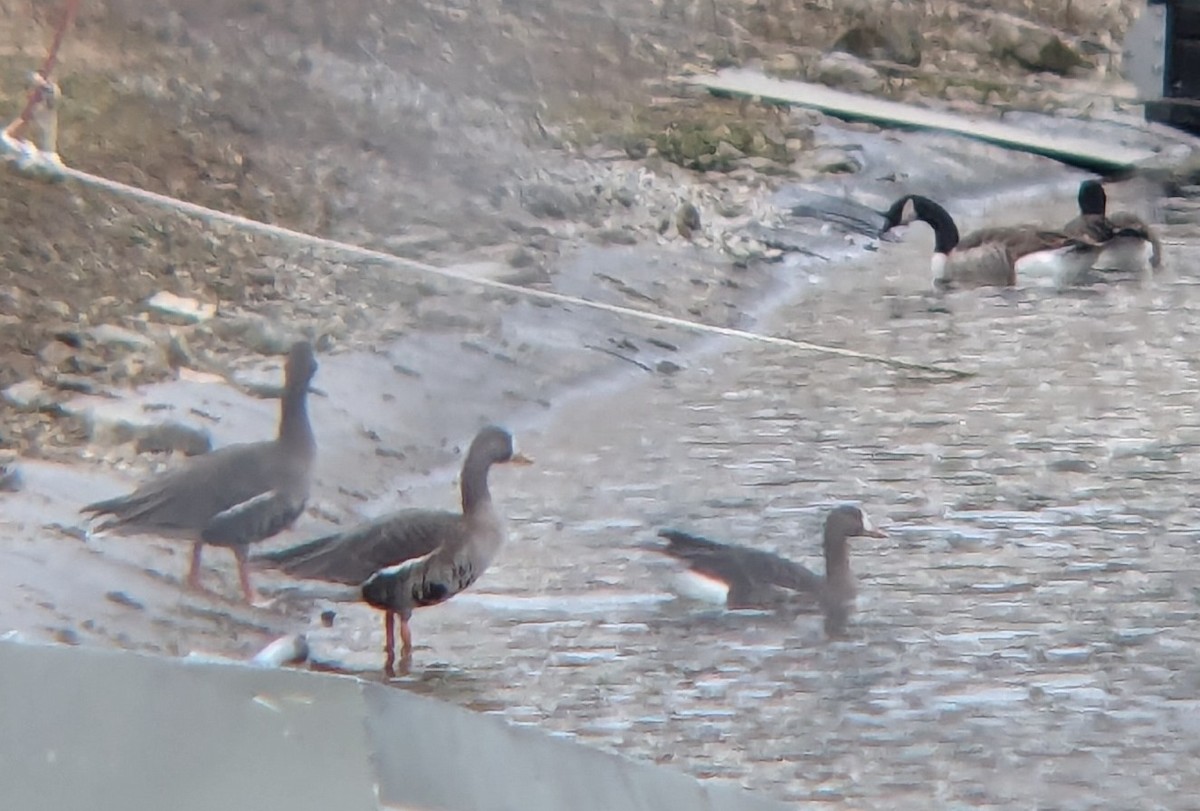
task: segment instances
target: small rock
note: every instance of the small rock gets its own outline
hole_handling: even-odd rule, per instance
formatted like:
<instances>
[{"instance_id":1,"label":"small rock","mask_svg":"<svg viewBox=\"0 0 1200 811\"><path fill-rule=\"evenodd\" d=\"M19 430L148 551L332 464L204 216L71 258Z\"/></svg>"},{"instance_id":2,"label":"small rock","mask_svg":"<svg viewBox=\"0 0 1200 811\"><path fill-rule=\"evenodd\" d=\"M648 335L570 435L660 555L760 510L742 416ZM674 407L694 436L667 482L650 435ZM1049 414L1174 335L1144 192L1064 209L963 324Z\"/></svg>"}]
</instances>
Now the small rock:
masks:
<instances>
[{"instance_id":1,"label":"small rock","mask_svg":"<svg viewBox=\"0 0 1200 811\"><path fill-rule=\"evenodd\" d=\"M65 645L76 646L81 643L81 639L78 633L74 629L67 627L63 627L56 630L53 635L55 640Z\"/></svg>"},{"instance_id":2,"label":"small rock","mask_svg":"<svg viewBox=\"0 0 1200 811\"><path fill-rule=\"evenodd\" d=\"M623 145L625 153L628 158L632 160L641 160L645 158L649 152L650 142L643 138L637 138L629 137Z\"/></svg>"},{"instance_id":3,"label":"small rock","mask_svg":"<svg viewBox=\"0 0 1200 811\"><path fill-rule=\"evenodd\" d=\"M19 409L27 411L39 411L52 403L53 399L45 385L38 380L32 378L14 384L3 391L3 397L10 404Z\"/></svg>"},{"instance_id":4,"label":"small rock","mask_svg":"<svg viewBox=\"0 0 1200 811\"><path fill-rule=\"evenodd\" d=\"M683 368L680 365L669 360L661 360L656 364L655 368L658 373L666 375L672 375L678 372Z\"/></svg>"},{"instance_id":5,"label":"small rock","mask_svg":"<svg viewBox=\"0 0 1200 811\"><path fill-rule=\"evenodd\" d=\"M72 313L71 307L64 302L56 300L47 300L41 302L41 307L53 315L63 319L68 319Z\"/></svg>"},{"instance_id":6,"label":"small rock","mask_svg":"<svg viewBox=\"0 0 1200 811\"><path fill-rule=\"evenodd\" d=\"M220 338L238 340L249 350L263 355L282 355L287 353L295 340L295 333L263 317L255 315L248 315L239 318L214 322L216 326L214 330Z\"/></svg>"},{"instance_id":7,"label":"small rock","mask_svg":"<svg viewBox=\"0 0 1200 811\"><path fill-rule=\"evenodd\" d=\"M637 190L626 187L620 187L613 192L613 199L626 208L631 208L637 203L638 199Z\"/></svg>"},{"instance_id":8,"label":"small rock","mask_svg":"<svg viewBox=\"0 0 1200 811\"><path fill-rule=\"evenodd\" d=\"M62 341L54 340L43 346L37 353L39 359L43 364L57 370L68 360L76 354L76 350Z\"/></svg>"},{"instance_id":9,"label":"small rock","mask_svg":"<svg viewBox=\"0 0 1200 811\"><path fill-rule=\"evenodd\" d=\"M851 54L840 52L835 52L823 55L814 68L814 77L817 81L834 87L868 93L877 92L883 88L884 82L878 71Z\"/></svg>"},{"instance_id":10,"label":"small rock","mask_svg":"<svg viewBox=\"0 0 1200 811\"><path fill-rule=\"evenodd\" d=\"M144 349L153 348L155 345L153 340L145 336L123 327L111 324L102 324L88 330L86 334L94 342L103 345L120 346L137 349Z\"/></svg>"},{"instance_id":11,"label":"small rock","mask_svg":"<svg viewBox=\"0 0 1200 811\"><path fill-rule=\"evenodd\" d=\"M801 64L799 59L794 53L781 53L773 56L767 63L767 69L772 73L782 75L786 77L799 75L801 68Z\"/></svg>"},{"instance_id":12,"label":"small rock","mask_svg":"<svg viewBox=\"0 0 1200 811\"><path fill-rule=\"evenodd\" d=\"M135 448L138 453L146 453L181 452L188 456L193 456L208 453L212 448L212 439L206 430L176 421L169 421L137 427L135 431Z\"/></svg>"},{"instance_id":13,"label":"small rock","mask_svg":"<svg viewBox=\"0 0 1200 811\"><path fill-rule=\"evenodd\" d=\"M193 299L181 297L166 291L161 291L147 300L146 304L148 308L160 314L189 324L198 323L211 319L216 314L216 305L203 303Z\"/></svg>"},{"instance_id":14,"label":"small rock","mask_svg":"<svg viewBox=\"0 0 1200 811\"><path fill-rule=\"evenodd\" d=\"M180 334L172 334L167 349L167 362L170 368L177 369L184 367L195 368L197 364L195 356L185 337Z\"/></svg>"},{"instance_id":15,"label":"small rock","mask_svg":"<svg viewBox=\"0 0 1200 811\"><path fill-rule=\"evenodd\" d=\"M583 205L578 195L557 186L541 183L528 185L521 190L521 201L523 206L530 214L542 218L561 220L576 217L582 213Z\"/></svg>"},{"instance_id":16,"label":"small rock","mask_svg":"<svg viewBox=\"0 0 1200 811\"><path fill-rule=\"evenodd\" d=\"M695 205L689 202L683 202L676 211L675 220L676 227L680 235L687 239L691 239L692 235L701 228L702 224L699 211Z\"/></svg>"},{"instance_id":17,"label":"small rock","mask_svg":"<svg viewBox=\"0 0 1200 811\"><path fill-rule=\"evenodd\" d=\"M785 147L789 155L794 155L812 146L813 137L810 131L809 136L805 138L797 137L788 137L785 142Z\"/></svg>"},{"instance_id":18,"label":"small rock","mask_svg":"<svg viewBox=\"0 0 1200 811\"><path fill-rule=\"evenodd\" d=\"M820 172L835 174L851 174L856 173L862 169L862 165L857 158L843 149L835 147L821 147L809 159L813 168Z\"/></svg>"},{"instance_id":19,"label":"small rock","mask_svg":"<svg viewBox=\"0 0 1200 811\"><path fill-rule=\"evenodd\" d=\"M594 235L596 240L601 243L609 244L628 245L635 245L639 241L636 232L629 228L609 228L600 230Z\"/></svg>"},{"instance_id":20,"label":"small rock","mask_svg":"<svg viewBox=\"0 0 1200 811\"><path fill-rule=\"evenodd\" d=\"M989 29L988 40L992 53L999 57L1011 59L1031 71L1041 71L1064 75L1076 68L1084 66L1087 62L1079 52L1067 44L1053 31L1035 26L1019 26L1006 18L997 18Z\"/></svg>"},{"instance_id":21,"label":"small rock","mask_svg":"<svg viewBox=\"0 0 1200 811\"><path fill-rule=\"evenodd\" d=\"M55 376L52 384L59 390L67 391L84 394L93 394L98 390L96 382L91 378L81 375L60 374Z\"/></svg>"},{"instance_id":22,"label":"small rock","mask_svg":"<svg viewBox=\"0 0 1200 811\"><path fill-rule=\"evenodd\" d=\"M530 249L523 247L518 247L508 256L508 264L514 268L522 268L529 267L535 264L537 260L536 256Z\"/></svg>"},{"instance_id":23,"label":"small rock","mask_svg":"<svg viewBox=\"0 0 1200 811\"><path fill-rule=\"evenodd\" d=\"M714 154L718 161L732 162L740 159L746 157L746 153L726 141L722 140L717 145Z\"/></svg>"},{"instance_id":24,"label":"small rock","mask_svg":"<svg viewBox=\"0 0 1200 811\"><path fill-rule=\"evenodd\" d=\"M914 26L891 15L880 15L876 17L862 20L845 31L834 44L833 50L845 52L864 59L888 61L915 67L921 65L921 32Z\"/></svg>"},{"instance_id":25,"label":"small rock","mask_svg":"<svg viewBox=\"0 0 1200 811\"><path fill-rule=\"evenodd\" d=\"M109 601L115 604L130 608L136 610L144 610L144 604L133 598L123 591L118 591L114 590L106 593L105 598Z\"/></svg>"},{"instance_id":26,"label":"small rock","mask_svg":"<svg viewBox=\"0 0 1200 811\"><path fill-rule=\"evenodd\" d=\"M0 467L0 491L5 492L17 492L21 490L23 486L23 478L19 469L12 465L4 465Z\"/></svg>"}]
</instances>

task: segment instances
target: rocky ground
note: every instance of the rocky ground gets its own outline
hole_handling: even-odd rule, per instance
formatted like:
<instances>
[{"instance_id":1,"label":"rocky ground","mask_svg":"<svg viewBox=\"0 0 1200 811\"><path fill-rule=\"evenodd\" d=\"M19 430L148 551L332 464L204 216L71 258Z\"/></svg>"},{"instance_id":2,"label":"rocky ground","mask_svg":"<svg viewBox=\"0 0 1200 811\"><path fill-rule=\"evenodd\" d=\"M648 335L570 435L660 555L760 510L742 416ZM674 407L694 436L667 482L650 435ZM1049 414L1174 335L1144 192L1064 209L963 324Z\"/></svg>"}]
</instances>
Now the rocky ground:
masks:
<instances>
[{"instance_id":1,"label":"rocky ground","mask_svg":"<svg viewBox=\"0 0 1200 811\"><path fill-rule=\"evenodd\" d=\"M190 453L271 431L278 355L299 334L316 340L322 364L312 405L322 452L312 507L280 544L399 505L454 504L453 475L464 442L485 419L515 426L539 467L496 479L517 536L477 592L418 618L418 671L402 685L784 797L884 808L950 805L1087 808L1191 797L1189 687L1195 680L1191 408L1195 209L1184 173L1164 209L1130 183L1112 195L1165 227L1169 270L1152 285L1063 295L964 295L934 306L925 294L928 236L917 230L900 247L787 213L805 188L880 206L907 188L939 189L967 225L1032 217L1067 220L1079 175L1053 163L943 136L841 124L819 115L706 97L671 78L732 63L978 114L1057 111L1059 126L1164 150L1183 142L1147 132L1111 68L1134 3L464 3L460 4L87 2L62 54L62 155L72 166L206 205L475 275L719 325L737 325L874 353L958 365L980 374L956 385L881 367L697 337L681 330L555 305L199 221L72 184L49 185L6 172L0 191L0 445L23 474L23 491L4 496L0 632L180 656L197 650L244 657L281 632L310 630L318 658L374 672L380 643L377 617L344 605L332 630L312 622L321 601L286 596L290 583L264 573L270 608L237 607L230 562L211 552L210 596L180 591L183 549L166 541L83 538L76 509ZM881 549L863 550L863 638L825 647L814 626L758 617L698 615L661 594L658 564L630 548L666 521L811 557L819 509L837 499L863 500L894 532ZM49 12L17 2L0 4L0 90L16 110L25 72L42 58ZM147 302L165 292L214 310L199 321Z\"/></svg>"}]
</instances>

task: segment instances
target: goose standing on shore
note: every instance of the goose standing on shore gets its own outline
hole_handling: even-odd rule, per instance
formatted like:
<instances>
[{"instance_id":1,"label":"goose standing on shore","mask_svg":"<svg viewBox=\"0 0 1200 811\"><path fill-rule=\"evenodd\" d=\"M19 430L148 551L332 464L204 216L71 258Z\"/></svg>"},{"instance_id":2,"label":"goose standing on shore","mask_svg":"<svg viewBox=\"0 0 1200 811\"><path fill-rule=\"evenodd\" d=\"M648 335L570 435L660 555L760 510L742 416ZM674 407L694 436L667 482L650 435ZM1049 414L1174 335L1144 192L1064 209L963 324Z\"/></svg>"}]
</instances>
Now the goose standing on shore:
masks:
<instances>
[{"instance_id":1,"label":"goose standing on shore","mask_svg":"<svg viewBox=\"0 0 1200 811\"><path fill-rule=\"evenodd\" d=\"M200 589L200 563L204 544L230 548L235 556L242 593L248 604L254 600L245 564L247 545L269 538L292 524L302 513L308 497L316 446L307 411L307 391L318 366L309 343L300 341L291 348L285 367L285 379L277 437L270 441L232 445L192 459L180 467L153 478L128 495L89 504L80 511L95 516L112 516L95 528L124 534L148 534L192 540L191 562L186 579L188 587Z\"/></svg>"},{"instance_id":2,"label":"goose standing on shore","mask_svg":"<svg viewBox=\"0 0 1200 811\"><path fill-rule=\"evenodd\" d=\"M297 577L361 586L362 601L385 612L385 673L395 675L395 617L400 616L401 659L404 666L411 660L412 644L409 622L414 609L442 603L472 585L487 569L506 537L505 523L491 499L487 475L494 464L530 465L533 461L516 451L514 439L506 429L489 425L476 435L464 461L460 478L462 512L409 509L390 514L357 527L279 551L266 553L254 558Z\"/></svg>"},{"instance_id":3,"label":"goose standing on shore","mask_svg":"<svg viewBox=\"0 0 1200 811\"><path fill-rule=\"evenodd\" d=\"M859 536L882 538L886 533L874 527L869 518L859 507L844 504L832 510L825 521L823 543L826 573L822 576L791 560L769 552L711 540L669 528L658 533L669 542L666 547L654 546L649 548L682 562L687 568L680 578L680 591L686 595L721 603L730 609L790 607L794 609L817 608L825 615L825 630L829 636L840 636L854 607L857 590L849 562L849 538Z\"/></svg>"},{"instance_id":4,"label":"goose standing on shore","mask_svg":"<svg viewBox=\"0 0 1200 811\"><path fill-rule=\"evenodd\" d=\"M1063 230L1066 234L1098 240L1100 236L1108 241L1093 266L1099 270L1115 270L1138 274L1147 267L1157 270L1161 264L1161 244L1154 230L1137 216L1126 212L1107 213L1107 196L1102 184L1093 178L1081 182L1078 193L1079 215L1068 223Z\"/></svg>"},{"instance_id":5,"label":"goose standing on shore","mask_svg":"<svg viewBox=\"0 0 1200 811\"><path fill-rule=\"evenodd\" d=\"M988 286L1015 286L1019 282L1050 283L1059 288L1072 284L1090 269L1103 248L1103 242L1088 236L1075 236L1030 225L986 228L973 232L960 239L958 228L947 210L931 199L920 195L904 195L884 213L886 223L880 234L918 219L925 222L934 230L935 244L931 265L934 290Z\"/></svg>"}]
</instances>

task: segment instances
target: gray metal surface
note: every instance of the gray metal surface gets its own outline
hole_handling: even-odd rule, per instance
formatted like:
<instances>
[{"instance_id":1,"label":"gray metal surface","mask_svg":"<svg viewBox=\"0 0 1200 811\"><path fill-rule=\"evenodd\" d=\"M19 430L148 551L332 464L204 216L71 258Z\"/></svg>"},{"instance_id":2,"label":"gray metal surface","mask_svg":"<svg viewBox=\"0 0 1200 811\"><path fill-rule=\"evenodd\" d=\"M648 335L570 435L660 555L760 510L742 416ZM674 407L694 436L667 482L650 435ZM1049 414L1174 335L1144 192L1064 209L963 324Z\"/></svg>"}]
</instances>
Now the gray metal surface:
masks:
<instances>
[{"instance_id":1,"label":"gray metal surface","mask_svg":"<svg viewBox=\"0 0 1200 811\"><path fill-rule=\"evenodd\" d=\"M633 761L556 739L538 730L512 726L433 699L401 693L380 685L365 685L367 727L376 743L380 770L380 801L434 809L470 809L476 811L661 811L668 808L695 811L765 811L785 808L783 804L726 788L705 785L679 772Z\"/></svg>"},{"instance_id":2,"label":"gray metal surface","mask_svg":"<svg viewBox=\"0 0 1200 811\"><path fill-rule=\"evenodd\" d=\"M349 677L160 658L92 649L34 645L0 641L0 808L27 811L171 809L175 811L241 809L260 811L368 811L382 807L487 811L587 811L605 809L625 811L767 811L791 807L730 788L703 784L681 773L590 749L439 701Z\"/></svg>"},{"instance_id":3,"label":"gray metal surface","mask_svg":"<svg viewBox=\"0 0 1200 811\"><path fill-rule=\"evenodd\" d=\"M1124 48L1123 74L1137 89L1139 99L1156 99L1163 96L1164 84L1166 5L1150 5L1145 8L1126 34Z\"/></svg>"},{"instance_id":4,"label":"gray metal surface","mask_svg":"<svg viewBox=\"0 0 1200 811\"><path fill-rule=\"evenodd\" d=\"M218 809L371 811L376 808L371 761L362 722L360 687L354 679L313 677L305 673L166 659L97 650L0 642L0 808L27 811L64 811L68 809L210 811Z\"/></svg>"}]
</instances>

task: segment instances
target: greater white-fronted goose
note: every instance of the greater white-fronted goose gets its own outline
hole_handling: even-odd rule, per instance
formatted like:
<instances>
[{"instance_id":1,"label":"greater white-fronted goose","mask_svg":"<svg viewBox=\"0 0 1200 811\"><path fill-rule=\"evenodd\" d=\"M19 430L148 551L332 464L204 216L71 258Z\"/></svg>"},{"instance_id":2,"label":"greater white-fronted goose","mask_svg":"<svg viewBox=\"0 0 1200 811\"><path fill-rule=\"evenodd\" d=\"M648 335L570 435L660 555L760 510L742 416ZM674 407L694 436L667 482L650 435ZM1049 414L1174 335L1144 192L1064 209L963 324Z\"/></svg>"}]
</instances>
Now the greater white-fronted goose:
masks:
<instances>
[{"instance_id":1,"label":"greater white-fronted goose","mask_svg":"<svg viewBox=\"0 0 1200 811\"><path fill-rule=\"evenodd\" d=\"M934 230L935 244L931 265L934 289L938 290L987 286L1015 286L1018 282L1051 283L1058 288L1072 284L1090 269L1104 246L1091 237L1075 236L1030 225L988 228L975 231L960 239L958 228L945 208L929 198L919 195L904 195L884 213L886 223L883 232L918 219L925 222Z\"/></svg>"},{"instance_id":2,"label":"greater white-fronted goose","mask_svg":"<svg viewBox=\"0 0 1200 811\"><path fill-rule=\"evenodd\" d=\"M1140 272L1147 267L1158 269L1161 264L1161 244L1155 231L1137 216L1126 212L1107 213L1107 196L1102 183L1094 179L1082 181L1078 193L1080 215L1069 222L1063 229L1065 233L1107 243L1093 266L1100 270L1117 270L1133 273Z\"/></svg>"},{"instance_id":3,"label":"greater white-fronted goose","mask_svg":"<svg viewBox=\"0 0 1200 811\"><path fill-rule=\"evenodd\" d=\"M193 541L191 560L186 581L190 587L200 589L200 566L203 544L227 547L235 554L243 598L251 603L253 596L245 563L248 544L269 538L292 524L302 513L308 497L316 446L307 411L307 391L318 366L310 343L300 341L292 346L285 365L285 379L277 438L270 441L232 445L192 459L185 464L148 481L131 494L90 504L80 510L95 516L112 516L95 528L126 534L150 534Z\"/></svg>"},{"instance_id":4,"label":"greater white-fronted goose","mask_svg":"<svg viewBox=\"0 0 1200 811\"><path fill-rule=\"evenodd\" d=\"M412 643L409 622L414 609L444 602L473 584L487 569L506 537L505 522L493 504L488 485L488 473L494 463L531 464L531 459L517 452L512 435L502 427L488 426L477 433L464 460L460 480L462 512L409 509L386 515L364 525L276 552L262 554L255 558L298 577L360 586L364 602L385 612L385 669L389 676L395 673L395 617L399 615L403 664L411 659Z\"/></svg>"},{"instance_id":5,"label":"greater white-fronted goose","mask_svg":"<svg viewBox=\"0 0 1200 811\"><path fill-rule=\"evenodd\" d=\"M684 563L687 568L681 591L690 596L724 603L729 609L791 607L795 609L819 608L825 616L825 631L833 637L842 634L855 602L856 584L849 562L849 537L886 537L886 533L874 527L869 518L859 507L843 505L832 509L825 522L823 543L826 571L824 577L791 560L769 552L715 541L671 529L662 530L658 534L669 541L667 547L651 547Z\"/></svg>"}]
</instances>

